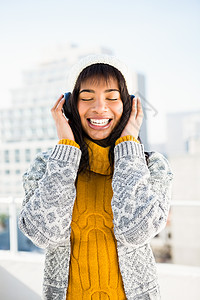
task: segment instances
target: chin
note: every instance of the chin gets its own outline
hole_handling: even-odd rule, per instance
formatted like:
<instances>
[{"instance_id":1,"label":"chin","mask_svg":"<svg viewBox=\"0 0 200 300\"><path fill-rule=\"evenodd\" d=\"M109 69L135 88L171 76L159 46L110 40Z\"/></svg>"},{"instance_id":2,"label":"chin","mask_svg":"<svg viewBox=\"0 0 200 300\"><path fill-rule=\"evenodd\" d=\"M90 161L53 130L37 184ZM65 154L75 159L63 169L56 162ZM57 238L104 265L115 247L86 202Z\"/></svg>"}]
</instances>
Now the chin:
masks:
<instances>
[{"instance_id":1,"label":"chin","mask_svg":"<svg viewBox=\"0 0 200 300\"><path fill-rule=\"evenodd\" d=\"M100 136L93 135L89 135L91 139L99 141L102 140L106 139L109 135L110 134L106 135Z\"/></svg>"},{"instance_id":2,"label":"chin","mask_svg":"<svg viewBox=\"0 0 200 300\"><path fill-rule=\"evenodd\" d=\"M100 133L102 132L91 132L87 131L86 133L91 139L96 140L101 140L105 139L109 136L111 132L103 133L105 132Z\"/></svg>"}]
</instances>

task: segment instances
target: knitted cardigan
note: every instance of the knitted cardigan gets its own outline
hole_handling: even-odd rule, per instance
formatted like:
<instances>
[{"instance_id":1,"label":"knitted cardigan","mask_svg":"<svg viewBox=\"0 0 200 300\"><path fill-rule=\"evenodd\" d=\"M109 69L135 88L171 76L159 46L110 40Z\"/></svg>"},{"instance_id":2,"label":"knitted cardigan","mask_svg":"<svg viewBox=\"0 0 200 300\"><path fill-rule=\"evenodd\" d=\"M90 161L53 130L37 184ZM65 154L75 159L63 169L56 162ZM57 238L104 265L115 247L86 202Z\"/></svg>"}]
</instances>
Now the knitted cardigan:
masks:
<instances>
[{"instance_id":1,"label":"knitted cardigan","mask_svg":"<svg viewBox=\"0 0 200 300\"><path fill-rule=\"evenodd\" d=\"M128 300L160 300L160 292L157 277L155 260L149 244L150 240L165 227L169 210L173 175L167 159L160 152L149 152L148 164L146 163L143 144L139 144L133 141L125 140L114 147L114 171L112 179L113 198L111 202L115 237L117 241L117 247L120 271L122 276L125 293ZM59 144L52 150L38 154L30 169L23 175L23 181L25 192L25 196L19 218L19 227L24 234L32 240L35 245L46 250L43 289L43 300L66 300L71 249L70 244L71 223L73 206L76 196L75 182L81 156L81 150L76 146Z\"/></svg>"}]
</instances>

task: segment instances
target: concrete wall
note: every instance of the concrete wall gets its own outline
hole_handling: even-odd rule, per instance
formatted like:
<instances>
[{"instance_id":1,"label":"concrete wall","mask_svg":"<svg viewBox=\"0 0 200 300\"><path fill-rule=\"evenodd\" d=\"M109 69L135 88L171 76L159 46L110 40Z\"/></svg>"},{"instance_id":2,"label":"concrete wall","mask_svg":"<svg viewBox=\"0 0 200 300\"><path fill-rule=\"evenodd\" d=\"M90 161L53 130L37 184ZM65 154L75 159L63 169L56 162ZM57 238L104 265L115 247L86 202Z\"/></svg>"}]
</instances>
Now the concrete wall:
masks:
<instances>
[{"instance_id":1,"label":"concrete wall","mask_svg":"<svg viewBox=\"0 0 200 300\"><path fill-rule=\"evenodd\" d=\"M187 154L180 155L174 155L169 157L169 159L170 165L174 174L173 184L172 197L173 201L200 201L200 186L199 182L200 176L200 154L195 154L191 155Z\"/></svg>"},{"instance_id":2,"label":"concrete wall","mask_svg":"<svg viewBox=\"0 0 200 300\"><path fill-rule=\"evenodd\" d=\"M26 253L19 253L16 255L10 255L3 251L1 251L0 254L0 300L40 300L42 295L42 289L43 271L44 259L43 255L34 254Z\"/></svg>"},{"instance_id":3,"label":"concrete wall","mask_svg":"<svg viewBox=\"0 0 200 300\"><path fill-rule=\"evenodd\" d=\"M164 264L158 264L157 267L158 267L159 281L160 283L162 300L199 300L200 290L200 268L196 267L191 267L182 265Z\"/></svg>"},{"instance_id":4,"label":"concrete wall","mask_svg":"<svg viewBox=\"0 0 200 300\"><path fill-rule=\"evenodd\" d=\"M184 205L173 205L171 209L171 245L172 257L173 263L187 265L200 266L200 206L200 202L198 205L198 201L189 202L189 200L188 205L182 206Z\"/></svg>"}]
</instances>

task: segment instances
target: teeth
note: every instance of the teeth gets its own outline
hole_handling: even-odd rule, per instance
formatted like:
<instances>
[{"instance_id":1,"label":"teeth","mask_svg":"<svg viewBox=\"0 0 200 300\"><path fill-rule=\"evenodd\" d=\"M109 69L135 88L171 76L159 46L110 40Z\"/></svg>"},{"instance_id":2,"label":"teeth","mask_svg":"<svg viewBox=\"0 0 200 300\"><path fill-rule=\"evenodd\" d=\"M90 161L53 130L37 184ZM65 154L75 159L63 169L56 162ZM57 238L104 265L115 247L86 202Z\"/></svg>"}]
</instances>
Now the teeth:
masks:
<instances>
[{"instance_id":1,"label":"teeth","mask_svg":"<svg viewBox=\"0 0 200 300\"><path fill-rule=\"evenodd\" d=\"M103 126L107 125L109 123L109 119L89 119L90 123L94 125Z\"/></svg>"}]
</instances>

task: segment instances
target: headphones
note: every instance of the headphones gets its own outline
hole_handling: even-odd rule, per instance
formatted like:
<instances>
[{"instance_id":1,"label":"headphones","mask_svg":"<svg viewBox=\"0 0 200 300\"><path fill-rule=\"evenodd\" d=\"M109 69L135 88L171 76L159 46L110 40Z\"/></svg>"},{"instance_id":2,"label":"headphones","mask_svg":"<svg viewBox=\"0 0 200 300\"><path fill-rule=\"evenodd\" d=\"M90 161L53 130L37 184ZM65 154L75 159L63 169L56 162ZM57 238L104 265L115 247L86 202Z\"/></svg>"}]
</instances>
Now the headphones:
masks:
<instances>
[{"instance_id":1,"label":"headphones","mask_svg":"<svg viewBox=\"0 0 200 300\"><path fill-rule=\"evenodd\" d=\"M64 97L65 101L63 105L63 109L64 115L65 115L67 119L71 119L72 117L71 105L70 104L69 99L71 95L71 92L67 92L69 93L64 93Z\"/></svg>"}]
</instances>

